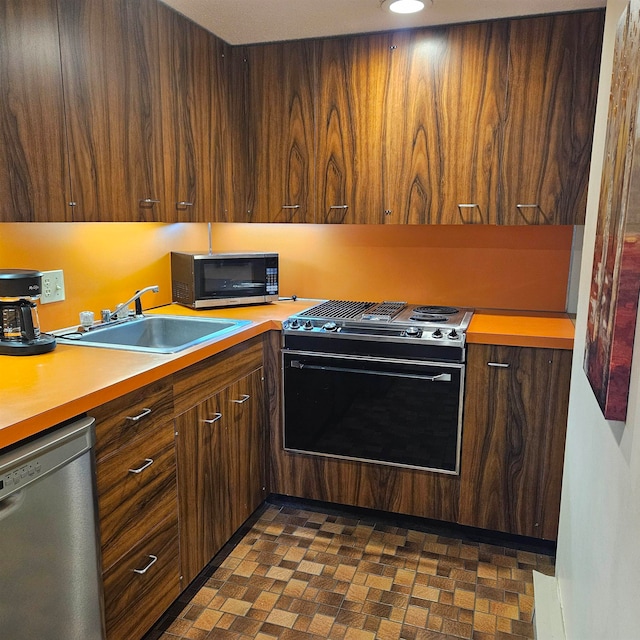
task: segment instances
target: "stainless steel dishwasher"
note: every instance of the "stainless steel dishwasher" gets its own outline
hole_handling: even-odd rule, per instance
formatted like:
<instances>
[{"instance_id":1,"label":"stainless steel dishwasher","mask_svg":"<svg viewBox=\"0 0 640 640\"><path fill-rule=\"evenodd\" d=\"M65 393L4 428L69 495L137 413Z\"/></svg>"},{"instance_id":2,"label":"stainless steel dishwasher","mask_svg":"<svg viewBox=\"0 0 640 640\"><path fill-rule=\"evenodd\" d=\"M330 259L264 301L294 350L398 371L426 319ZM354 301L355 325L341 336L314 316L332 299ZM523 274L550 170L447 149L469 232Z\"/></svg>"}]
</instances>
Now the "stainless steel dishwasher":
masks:
<instances>
[{"instance_id":1,"label":"stainless steel dishwasher","mask_svg":"<svg viewBox=\"0 0 640 640\"><path fill-rule=\"evenodd\" d=\"M94 418L81 418L0 455L0 622L0 637L15 640L102 640L104 636L100 574L100 564L92 451L94 440Z\"/></svg>"}]
</instances>

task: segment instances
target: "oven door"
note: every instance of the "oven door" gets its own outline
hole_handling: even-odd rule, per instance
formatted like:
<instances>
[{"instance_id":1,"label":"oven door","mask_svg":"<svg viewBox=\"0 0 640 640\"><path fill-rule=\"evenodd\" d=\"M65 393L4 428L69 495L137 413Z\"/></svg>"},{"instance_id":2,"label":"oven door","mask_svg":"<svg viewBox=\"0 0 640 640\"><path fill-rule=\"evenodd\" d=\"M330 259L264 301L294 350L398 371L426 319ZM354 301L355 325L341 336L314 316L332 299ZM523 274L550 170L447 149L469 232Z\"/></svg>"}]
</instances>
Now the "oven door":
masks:
<instances>
[{"instance_id":1,"label":"oven door","mask_svg":"<svg viewBox=\"0 0 640 640\"><path fill-rule=\"evenodd\" d=\"M284 449L289 451L386 464L454 474L459 474L464 364L410 361L289 351L283 353L284 389Z\"/></svg>"}]
</instances>

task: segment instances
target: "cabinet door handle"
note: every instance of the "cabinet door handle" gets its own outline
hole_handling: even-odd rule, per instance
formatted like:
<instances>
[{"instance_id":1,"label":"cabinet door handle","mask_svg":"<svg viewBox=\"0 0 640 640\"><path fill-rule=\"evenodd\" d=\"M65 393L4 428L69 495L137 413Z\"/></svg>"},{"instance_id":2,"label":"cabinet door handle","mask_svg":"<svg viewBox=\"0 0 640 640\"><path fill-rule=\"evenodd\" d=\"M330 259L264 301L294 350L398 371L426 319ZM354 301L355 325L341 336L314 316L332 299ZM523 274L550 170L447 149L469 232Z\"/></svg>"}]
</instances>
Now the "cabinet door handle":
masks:
<instances>
[{"instance_id":1,"label":"cabinet door handle","mask_svg":"<svg viewBox=\"0 0 640 640\"><path fill-rule=\"evenodd\" d=\"M148 415L152 412L152 409L148 408L143 408L142 412L136 416L126 416L126 420L128 420L136 422Z\"/></svg>"},{"instance_id":2,"label":"cabinet door handle","mask_svg":"<svg viewBox=\"0 0 640 640\"><path fill-rule=\"evenodd\" d=\"M203 419L203 422L207 424L212 424L218 421L222 418L222 414L220 413L213 413L213 418L209 419Z\"/></svg>"},{"instance_id":3,"label":"cabinet door handle","mask_svg":"<svg viewBox=\"0 0 640 640\"><path fill-rule=\"evenodd\" d=\"M282 209L299 209L300 207L299 203L295 205L282 205Z\"/></svg>"},{"instance_id":4,"label":"cabinet door handle","mask_svg":"<svg viewBox=\"0 0 640 640\"><path fill-rule=\"evenodd\" d=\"M154 459L147 458L144 465L136 469L129 469L130 474L131 473L138 474L140 473L149 467L154 463Z\"/></svg>"},{"instance_id":5,"label":"cabinet door handle","mask_svg":"<svg viewBox=\"0 0 640 640\"><path fill-rule=\"evenodd\" d=\"M160 200L150 198L140 199L140 205L145 206L152 206L153 204L160 203Z\"/></svg>"},{"instance_id":6,"label":"cabinet door handle","mask_svg":"<svg viewBox=\"0 0 640 640\"><path fill-rule=\"evenodd\" d=\"M341 209L345 210L347 209L349 205L343 204L345 205L332 205L328 208L333 209Z\"/></svg>"},{"instance_id":7,"label":"cabinet door handle","mask_svg":"<svg viewBox=\"0 0 640 640\"><path fill-rule=\"evenodd\" d=\"M492 367L503 368L509 368L510 366L511 365L507 363L489 362L488 361L487 365Z\"/></svg>"},{"instance_id":8,"label":"cabinet door handle","mask_svg":"<svg viewBox=\"0 0 640 640\"><path fill-rule=\"evenodd\" d=\"M185 208L193 206L193 204L192 202L184 201L179 201L181 202L177 202L176 205L179 208Z\"/></svg>"},{"instance_id":9,"label":"cabinet door handle","mask_svg":"<svg viewBox=\"0 0 640 640\"><path fill-rule=\"evenodd\" d=\"M233 399L232 402L237 404L241 404L245 402L250 399L251 396L250 395L242 394L240 399Z\"/></svg>"},{"instance_id":10,"label":"cabinet door handle","mask_svg":"<svg viewBox=\"0 0 640 640\"><path fill-rule=\"evenodd\" d=\"M141 575L146 573L151 567L156 561L157 563L158 558L157 556L149 554L150 562L142 569L133 569L133 572Z\"/></svg>"},{"instance_id":11,"label":"cabinet door handle","mask_svg":"<svg viewBox=\"0 0 640 640\"><path fill-rule=\"evenodd\" d=\"M533 204L516 204L516 208L539 208L539 204L535 203Z\"/></svg>"}]
</instances>

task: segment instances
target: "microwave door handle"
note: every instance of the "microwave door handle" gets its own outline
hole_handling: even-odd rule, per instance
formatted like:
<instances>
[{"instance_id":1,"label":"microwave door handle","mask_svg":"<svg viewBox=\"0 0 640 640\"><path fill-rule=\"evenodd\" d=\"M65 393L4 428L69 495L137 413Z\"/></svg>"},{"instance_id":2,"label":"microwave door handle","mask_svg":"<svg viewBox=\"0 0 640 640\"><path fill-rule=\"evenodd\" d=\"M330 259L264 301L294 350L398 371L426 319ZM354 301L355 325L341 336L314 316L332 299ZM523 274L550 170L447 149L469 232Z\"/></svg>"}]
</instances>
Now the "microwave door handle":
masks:
<instances>
[{"instance_id":1,"label":"microwave door handle","mask_svg":"<svg viewBox=\"0 0 640 640\"><path fill-rule=\"evenodd\" d=\"M422 380L433 382L451 382L451 373L442 373L429 376L413 374L408 374L392 372L377 371L368 369L343 368L339 367L312 365L302 363L299 361L295 360L289 365L293 368L316 370L333 372L358 373L373 375L407 378Z\"/></svg>"}]
</instances>

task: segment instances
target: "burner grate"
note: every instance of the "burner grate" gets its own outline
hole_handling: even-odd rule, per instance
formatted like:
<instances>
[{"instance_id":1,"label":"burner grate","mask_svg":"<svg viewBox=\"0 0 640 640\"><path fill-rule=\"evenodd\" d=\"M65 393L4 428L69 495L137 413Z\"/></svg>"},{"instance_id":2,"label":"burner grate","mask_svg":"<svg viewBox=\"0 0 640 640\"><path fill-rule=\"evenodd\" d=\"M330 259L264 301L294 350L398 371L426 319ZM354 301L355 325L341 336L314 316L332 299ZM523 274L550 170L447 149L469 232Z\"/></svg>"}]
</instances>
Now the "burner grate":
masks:
<instances>
[{"instance_id":1,"label":"burner grate","mask_svg":"<svg viewBox=\"0 0 640 640\"><path fill-rule=\"evenodd\" d=\"M362 320L368 320L389 321L395 317L406 306L406 302L394 301L385 301L367 310L367 312L362 314Z\"/></svg>"},{"instance_id":2,"label":"burner grate","mask_svg":"<svg viewBox=\"0 0 640 640\"><path fill-rule=\"evenodd\" d=\"M459 310L458 308L443 306L425 305L415 307L412 311L414 314L437 315L451 315L456 314Z\"/></svg>"},{"instance_id":3,"label":"burner grate","mask_svg":"<svg viewBox=\"0 0 640 640\"><path fill-rule=\"evenodd\" d=\"M329 300L303 312L297 315L301 317L319 318L326 319L359 319L366 312L378 304L374 302L359 302L336 300Z\"/></svg>"}]
</instances>

